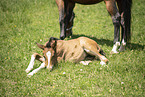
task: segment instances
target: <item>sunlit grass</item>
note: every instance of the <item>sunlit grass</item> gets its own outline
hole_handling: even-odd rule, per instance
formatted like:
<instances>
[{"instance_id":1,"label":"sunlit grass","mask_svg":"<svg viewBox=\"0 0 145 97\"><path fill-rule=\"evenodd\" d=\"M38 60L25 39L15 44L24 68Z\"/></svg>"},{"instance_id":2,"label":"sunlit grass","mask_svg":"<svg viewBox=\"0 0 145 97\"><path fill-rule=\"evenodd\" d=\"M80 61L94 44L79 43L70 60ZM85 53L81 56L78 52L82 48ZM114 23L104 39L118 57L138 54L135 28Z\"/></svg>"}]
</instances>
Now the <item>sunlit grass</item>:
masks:
<instances>
[{"instance_id":1,"label":"sunlit grass","mask_svg":"<svg viewBox=\"0 0 145 97\"><path fill-rule=\"evenodd\" d=\"M25 71L29 63L31 55L35 52L42 54L42 51L36 46L35 42L43 44L51 37L55 37L59 38L59 21L58 10L54 0L1 0L0 3L0 54L1 61L0 70L1 75L0 80L0 84L1 88L0 90L1 96L11 96L9 97L18 96L39 96L43 97L48 96L75 96L89 96L87 97L96 96L116 96L114 97L123 96L139 96L144 97L144 70L145 60L144 62L145 50L144 45L145 39L144 14L145 14L144 9L143 0L138 1L132 0L134 1L132 11L132 40L125 52L123 52L114 55L110 55L110 50L112 49L113 41L113 27L111 19L107 12L104 2L96 5L88 6L80 5L76 5L74 11L76 15L73 30L74 34L73 38L81 36L85 36L94 39L100 46L104 50L109 61L108 66L101 66L99 61L93 61L90 65L86 66L80 64L76 64L69 62L61 62L54 68L52 72L48 72L47 69L43 69L39 72L30 78L27 78ZM41 64L36 61L34 68L36 68Z\"/></svg>"}]
</instances>

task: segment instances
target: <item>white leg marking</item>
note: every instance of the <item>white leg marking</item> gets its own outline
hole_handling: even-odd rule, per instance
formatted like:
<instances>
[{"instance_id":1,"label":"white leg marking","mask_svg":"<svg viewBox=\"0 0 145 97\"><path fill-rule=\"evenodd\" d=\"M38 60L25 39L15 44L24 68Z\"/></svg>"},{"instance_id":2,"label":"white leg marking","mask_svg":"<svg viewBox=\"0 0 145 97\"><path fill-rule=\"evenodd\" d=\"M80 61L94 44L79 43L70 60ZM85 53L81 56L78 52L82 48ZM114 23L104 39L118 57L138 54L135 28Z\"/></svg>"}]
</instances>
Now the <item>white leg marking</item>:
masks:
<instances>
[{"instance_id":1,"label":"white leg marking","mask_svg":"<svg viewBox=\"0 0 145 97\"><path fill-rule=\"evenodd\" d=\"M37 73L40 69L45 67L45 63L42 63L40 67L34 70L27 75L29 77L33 76L33 74Z\"/></svg>"},{"instance_id":2,"label":"white leg marking","mask_svg":"<svg viewBox=\"0 0 145 97\"><path fill-rule=\"evenodd\" d=\"M49 69L49 67L51 59L51 52L49 51L46 53L48 61L47 69Z\"/></svg>"},{"instance_id":3,"label":"white leg marking","mask_svg":"<svg viewBox=\"0 0 145 97\"><path fill-rule=\"evenodd\" d=\"M96 56L94 52L85 48L84 49L88 54L95 55Z\"/></svg>"},{"instance_id":4,"label":"white leg marking","mask_svg":"<svg viewBox=\"0 0 145 97\"><path fill-rule=\"evenodd\" d=\"M126 43L123 38L122 42L121 47L120 45L119 51L124 51L125 49Z\"/></svg>"},{"instance_id":5,"label":"white leg marking","mask_svg":"<svg viewBox=\"0 0 145 97\"><path fill-rule=\"evenodd\" d=\"M111 52L111 54L115 53L119 53L117 51L117 49L120 45L120 42L116 42L113 46L113 48Z\"/></svg>"},{"instance_id":6,"label":"white leg marking","mask_svg":"<svg viewBox=\"0 0 145 97\"><path fill-rule=\"evenodd\" d=\"M90 52L90 50L84 48L84 49L86 52Z\"/></svg>"},{"instance_id":7,"label":"white leg marking","mask_svg":"<svg viewBox=\"0 0 145 97\"><path fill-rule=\"evenodd\" d=\"M89 65L90 62L93 62L91 61L80 61L80 63L82 63L84 65Z\"/></svg>"},{"instance_id":8,"label":"white leg marking","mask_svg":"<svg viewBox=\"0 0 145 97\"><path fill-rule=\"evenodd\" d=\"M105 65L107 64L103 61L101 61L100 63L101 65Z\"/></svg>"},{"instance_id":9,"label":"white leg marking","mask_svg":"<svg viewBox=\"0 0 145 97\"><path fill-rule=\"evenodd\" d=\"M31 58L31 60L26 70L25 70L27 74L31 69L32 71L33 67L35 59L34 55L32 55Z\"/></svg>"}]
</instances>

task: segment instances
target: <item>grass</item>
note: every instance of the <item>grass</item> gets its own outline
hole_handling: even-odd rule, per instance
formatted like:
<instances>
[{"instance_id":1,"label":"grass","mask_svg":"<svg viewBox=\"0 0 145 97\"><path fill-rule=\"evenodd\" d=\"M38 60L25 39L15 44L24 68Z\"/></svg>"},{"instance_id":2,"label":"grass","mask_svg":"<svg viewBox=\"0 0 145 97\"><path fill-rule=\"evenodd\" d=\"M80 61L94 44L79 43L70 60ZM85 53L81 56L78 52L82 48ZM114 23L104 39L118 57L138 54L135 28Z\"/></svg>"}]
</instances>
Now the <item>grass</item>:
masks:
<instances>
[{"instance_id":1,"label":"grass","mask_svg":"<svg viewBox=\"0 0 145 97\"><path fill-rule=\"evenodd\" d=\"M144 59L145 53L145 33L144 35L145 27L145 23L144 0L137 1L133 0L132 15L132 30L133 34L131 43L127 47L126 51L115 55L111 55L109 54L113 44L113 27L111 19L106 10L105 5L103 2L96 5L89 6L79 5L77 4L74 10L76 15L73 30L74 34L73 38L81 36L85 36L93 39L98 42L101 47L106 53L109 60L110 61L108 65L104 67L99 64L99 61L93 61L90 65L86 66L80 64L76 64L69 62L62 62L58 64L52 72L48 72L47 69L43 69L32 77L27 79L25 71L28 65L30 60L30 56L35 52L42 54L41 50L36 46L35 41L43 44L52 36L59 38L59 21L58 10L54 0L1 0L0 3L0 56L1 59L0 62L1 63L0 68L0 91L1 97L6 96L37 96L41 97L50 96L75 96L73 97L80 96L110 96L110 97L114 96L118 97L119 96L137 96L141 97L145 96L144 92L145 88L145 82L144 78L145 72L145 63ZM36 62L34 68L36 68L41 64L38 62Z\"/></svg>"}]
</instances>

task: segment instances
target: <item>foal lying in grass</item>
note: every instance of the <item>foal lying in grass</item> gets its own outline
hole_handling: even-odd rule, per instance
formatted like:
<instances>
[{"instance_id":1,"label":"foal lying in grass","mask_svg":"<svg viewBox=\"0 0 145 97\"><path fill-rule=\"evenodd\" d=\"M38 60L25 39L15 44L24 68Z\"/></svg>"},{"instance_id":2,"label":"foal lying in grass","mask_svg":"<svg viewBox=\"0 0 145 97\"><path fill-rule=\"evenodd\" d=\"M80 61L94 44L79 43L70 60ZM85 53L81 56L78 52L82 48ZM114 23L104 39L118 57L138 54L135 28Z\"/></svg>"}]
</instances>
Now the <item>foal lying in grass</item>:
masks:
<instances>
[{"instance_id":1,"label":"foal lying in grass","mask_svg":"<svg viewBox=\"0 0 145 97\"><path fill-rule=\"evenodd\" d=\"M89 58L90 60L94 59L98 59L98 57L101 61L100 64L103 65L107 63L108 61L108 59L104 56L104 52L103 51L94 40L90 39L86 37L79 37L79 38L66 41L62 40L59 40L56 38L51 37L48 42L47 41L45 45L38 44L37 42L37 46L43 50L43 56L37 53L35 53L31 56L31 60L29 65L27 69L26 70L27 73L30 72L27 76L31 76L36 73L42 68L46 68L45 67L49 70L52 70L53 66L59 62L59 61L63 60L67 61L71 61L75 63L79 63L78 62L85 64L83 65L88 65L89 62L92 62L90 61L82 61ZM30 71L34 68L33 67L35 59L41 61L42 63L40 67L36 69L31 72Z\"/></svg>"}]
</instances>

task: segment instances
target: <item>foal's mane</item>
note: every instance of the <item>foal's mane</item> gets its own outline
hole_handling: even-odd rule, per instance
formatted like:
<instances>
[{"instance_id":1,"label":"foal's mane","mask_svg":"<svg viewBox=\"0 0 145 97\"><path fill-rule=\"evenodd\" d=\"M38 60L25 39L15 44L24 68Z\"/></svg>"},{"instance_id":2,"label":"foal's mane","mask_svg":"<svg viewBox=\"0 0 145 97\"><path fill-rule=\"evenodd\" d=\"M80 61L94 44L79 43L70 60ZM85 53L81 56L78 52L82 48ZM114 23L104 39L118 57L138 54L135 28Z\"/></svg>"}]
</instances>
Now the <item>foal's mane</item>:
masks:
<instances>
[{"instance_id":1,"label":"foal's mane","mask_svg":"<svg viewBox=\"0 0 145 97\"><path fill-rule=\"evenodd\" d=\"M46 45L46 47L51 47L51 42L54 40L60 40L60 39L53 37L51 37Z\"/></svg>"}]
</instances>

